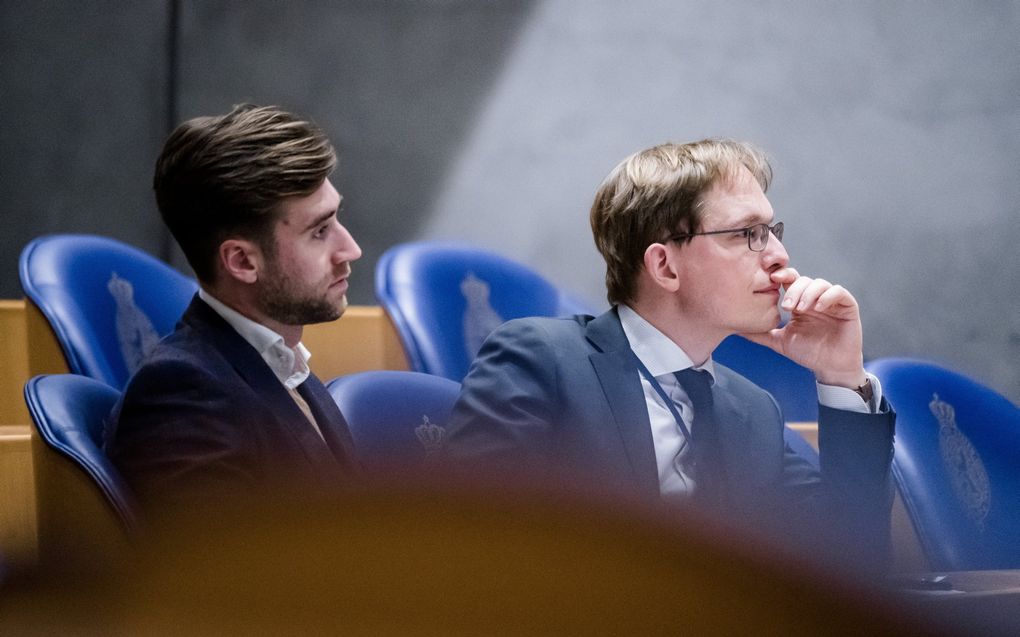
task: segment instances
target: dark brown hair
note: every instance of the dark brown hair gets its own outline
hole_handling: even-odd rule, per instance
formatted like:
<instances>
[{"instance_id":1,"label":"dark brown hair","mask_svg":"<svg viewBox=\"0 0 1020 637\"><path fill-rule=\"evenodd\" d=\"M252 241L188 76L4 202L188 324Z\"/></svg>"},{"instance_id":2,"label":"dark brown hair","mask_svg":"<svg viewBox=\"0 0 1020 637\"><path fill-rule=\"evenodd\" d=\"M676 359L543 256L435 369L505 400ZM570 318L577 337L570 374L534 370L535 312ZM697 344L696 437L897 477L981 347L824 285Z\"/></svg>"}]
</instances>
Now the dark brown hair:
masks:
<instances>
[{"instance_id":1,"label":"dark brown hair","mask_svg":"<svg viewBox=\"0 0 1020 637\"><path fill-rule=\"evenodd\" d=\"M154 186L158 206L164 221L177 241L198 278L207 282L214 280L217 248L226 238L239 237L255 241L269 254L275 254L272 233L282 199L312 194L331 173L337 162L333 146L317 126L279 108L239 105L223 116L193 118L183 123L170 135L156 164Z\"/></svg>"}]
</instances>

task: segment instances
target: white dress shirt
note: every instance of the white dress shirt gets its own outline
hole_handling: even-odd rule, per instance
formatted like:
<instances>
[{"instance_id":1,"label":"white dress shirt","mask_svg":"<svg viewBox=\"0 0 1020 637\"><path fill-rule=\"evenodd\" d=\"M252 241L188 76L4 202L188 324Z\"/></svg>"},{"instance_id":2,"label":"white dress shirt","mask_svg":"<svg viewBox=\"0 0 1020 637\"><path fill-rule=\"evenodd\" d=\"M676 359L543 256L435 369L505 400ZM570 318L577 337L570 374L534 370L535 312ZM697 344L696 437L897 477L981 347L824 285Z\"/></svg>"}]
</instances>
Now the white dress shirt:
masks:
<instances>
[{"instance_id":1,"label":"white dress shirt","mask_svg":"<svg viewBox=\"0 0 1020 637\"><path fill-rule=\"evenodd\" d=\"M282 336L265 326L248 318L219 301L201 287L198 295L204 301L237 331L247 342L253 346L280 381L288 389L294 389L307 379L310 372L308 361L312 354L300 343L293 349L286 345Z\"/></svg>"},{"instance_id":2,"label":"white dress shirt","mask_svg":"<svg viewBox=\"0 0 1020 637\"><path fill-rule=\"evenodd\" d=\"M297 387L307 379L310 373L308 364L311 354L300 341L294 348L287 346L282 336L266 326L248 318L219 301L204 289L199 288L199 297L237 331L240 336L256 350L291 396L321 437L321 431L307 403L297 391Z\"/></svg>"},{"instance_id":3,"label":"white dress shirt","mask_svg":"<svg viewBox=\"0 0 1020 637\"><path fill-rule=\"evenodd\" d=\"M674 402L689 432L693 429L693 405L686 392L675 377L674 372L695 366L689 356L672 340L627 306L620 304L618 311L624 333L633 351L666 393ZM677 459L685 440L670 411L648 380L638 372L644 393L651 427L659 479L661 496L670 498L687 495L696 487L692 478L684 473ZM881 388L877 378L869 374L874 390L873 404L869 405L852 389L816 383L820 404L833 408L864 413L872 412L881 401ZM694 368L710 373L714 385L715 372L713 360L709 358L702 366Z\"/></svg>"}]
</instances>

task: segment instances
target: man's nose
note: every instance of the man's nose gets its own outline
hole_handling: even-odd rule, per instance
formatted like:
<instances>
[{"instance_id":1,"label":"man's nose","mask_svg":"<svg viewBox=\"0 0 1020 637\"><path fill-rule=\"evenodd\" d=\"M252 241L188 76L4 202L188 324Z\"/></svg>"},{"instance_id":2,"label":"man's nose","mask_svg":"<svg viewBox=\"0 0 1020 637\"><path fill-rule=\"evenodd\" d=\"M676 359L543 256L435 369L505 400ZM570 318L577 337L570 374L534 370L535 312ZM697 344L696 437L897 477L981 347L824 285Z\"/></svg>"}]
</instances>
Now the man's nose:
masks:
<instances>
[{"instance_id":1,"label":"man's nose","mask_svg":"<svg viewBox=\"0 0 1020 637\"><path fill-rule=\"evenodd\" d=\"M789 256L783 244L780 239L770 232L768 240L765 247L761 253L761 257L766 269L774 269L777 267L785 267L789 261Z\"/></svg>"},{"instance_id":2,"label":"man's nose","mask_svg":"<svg viewBox=\"0 0 1020 637\"><path fill-rule=\"evenodd\" d=\"M340 229L338 246L334 254L334 259L337 263L354 261L358 259L362 256L362 251L360 247L348 230L341 224Z\"/></svg>"}]
</instances>

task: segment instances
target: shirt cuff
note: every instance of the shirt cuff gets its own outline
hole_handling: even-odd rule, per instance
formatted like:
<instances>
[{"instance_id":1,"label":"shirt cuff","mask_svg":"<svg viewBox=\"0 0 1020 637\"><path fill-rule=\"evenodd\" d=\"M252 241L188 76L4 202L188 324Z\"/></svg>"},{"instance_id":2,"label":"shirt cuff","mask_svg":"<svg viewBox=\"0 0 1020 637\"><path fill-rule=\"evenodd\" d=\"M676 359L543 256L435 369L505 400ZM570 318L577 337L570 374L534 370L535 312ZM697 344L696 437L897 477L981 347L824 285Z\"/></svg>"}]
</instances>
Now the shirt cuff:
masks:
<instances>
[{"instance_id":1,"label":"shirt cuff","mask_svg":"<svg viewBox=\"0 0 1020 637\"><path fill-rule=\"evenodd\" d=\"M877 407L882 401L882 390L878 378L868 372L867 376L871 382L873 390L873 397L870 403L866 403L863 399L855 390L843 387L822 384L816 382L819 403L826 407L859 413L877 413Z\"/></svg>"}]
</instances>

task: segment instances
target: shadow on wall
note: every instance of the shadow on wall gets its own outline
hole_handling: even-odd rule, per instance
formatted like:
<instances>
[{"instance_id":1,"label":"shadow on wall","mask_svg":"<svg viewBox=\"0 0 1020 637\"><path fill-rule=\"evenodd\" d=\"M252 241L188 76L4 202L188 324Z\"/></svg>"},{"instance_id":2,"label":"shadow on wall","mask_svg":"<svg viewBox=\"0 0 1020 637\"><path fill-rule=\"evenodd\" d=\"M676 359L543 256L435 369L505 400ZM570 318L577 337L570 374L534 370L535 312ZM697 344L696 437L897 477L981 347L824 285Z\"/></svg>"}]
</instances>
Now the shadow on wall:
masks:
<instances>
[{"instance_id":1,"label":"shadow on wall","mask_svg":"<svg viewBox=\"0 0 1020 637\"><path fill-rule=\"evenodd\" d=\"M408 0L395 2L301 3L247 2L242 9L212 3L184 2L182 11L179 111L181 118L225 110L236 102L276 103L316 120L327 132L339 150L340 164L333 181L344 196L343 220L365 253L354 269L349 296L353 304L374 304L372 271L379 255L390 246L416 237L450 163L471 128L481 102L500 73L504 57L532 9L533 1L495 2L446 1L421 3Z\"/></svg>"},{"instance_id":2,"label":"shadow on wall","mask_svg":"<svg viewBox=\"0 0 1020 637\"><path fill-rule=\"evenodd\" d=\"M6 231L0 250L0 298L19 298L16 256L30 239L48 232L87 232L117 238L165 259L183 271L190 272L175 245L166 255L163 229L151 193L151 168L166 136L166 112L176 110L178 120L225 111L238 102L274 103L315 119L325 129L340 150L341 162L335 181L345 196L346 223L366 253L351 282L351 301L360 304L374 303L371 272L377 256L390 245L416 237L439 184L518 32L530 14L534 1L474 2L465 0L321 3L277 3L261 0L235 5L180 0L178 4L176 105L167 104L169 1L148 0L112 15L86 6L4 3L0 8L5 37L0 42L5 63L0 70L3 93L20 97L0 103L0 116L20 124L0 132L0 192Z\"/></svg>"}]
</instances>

